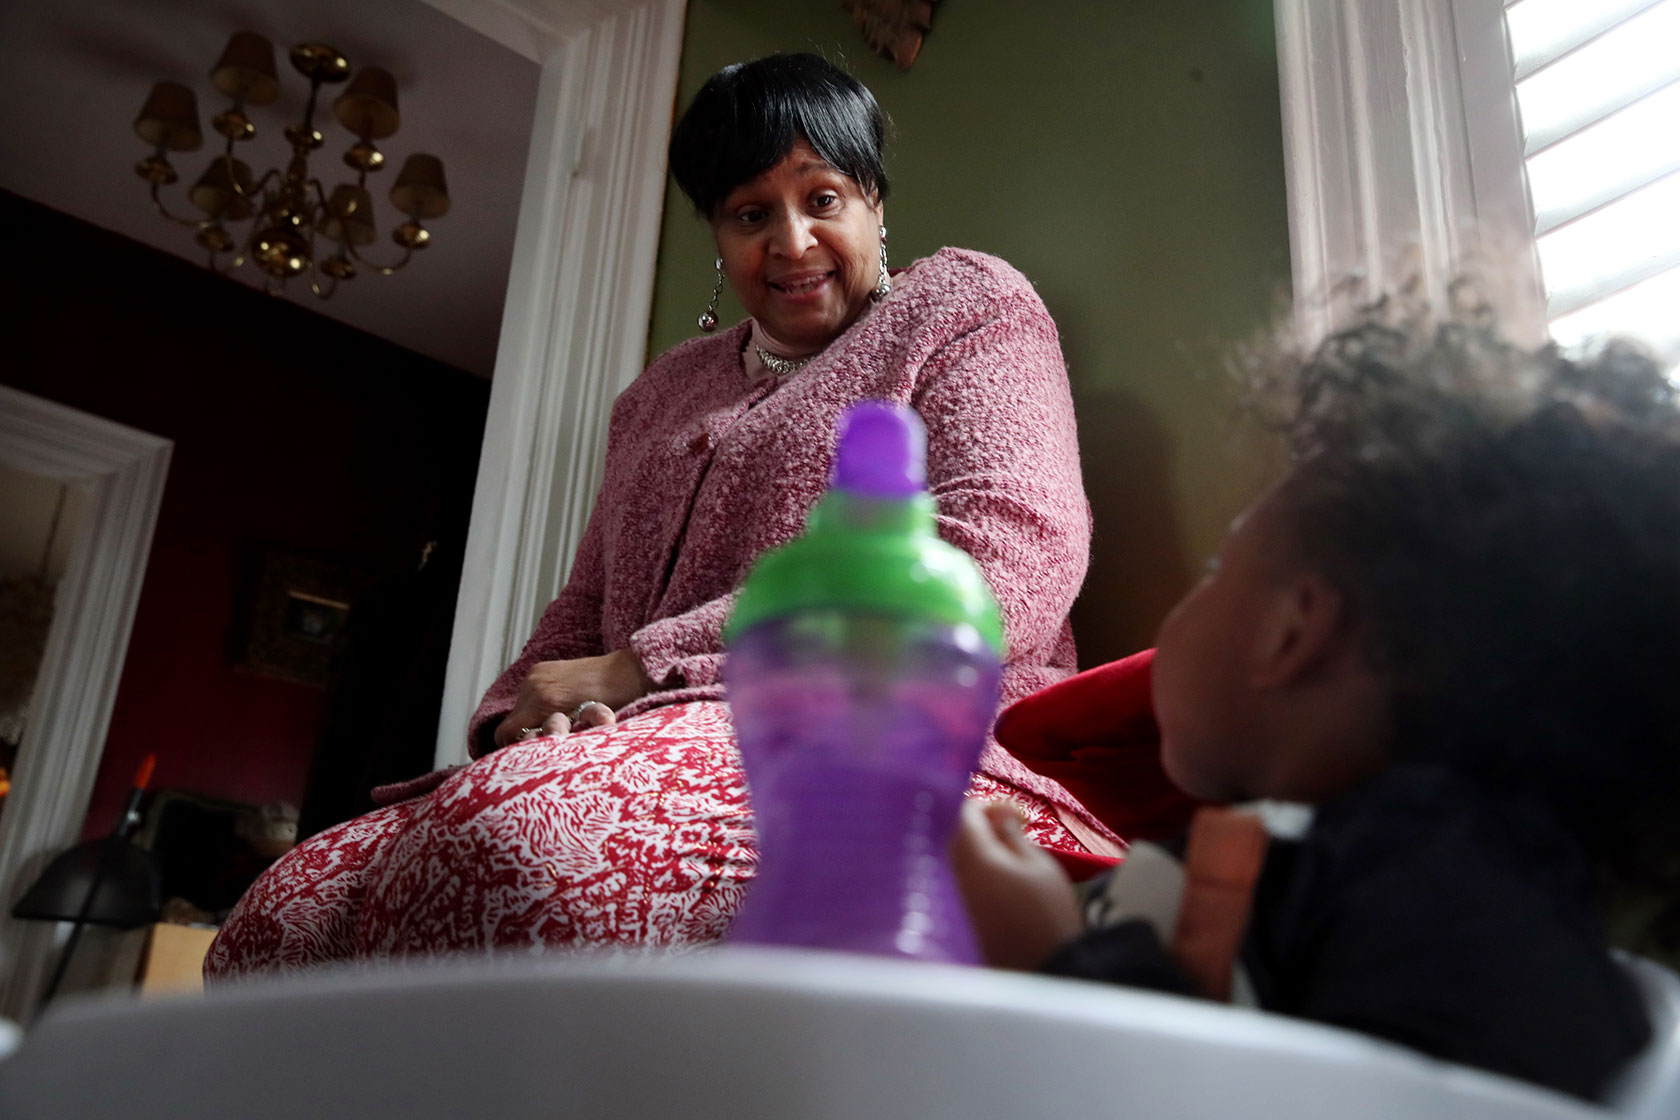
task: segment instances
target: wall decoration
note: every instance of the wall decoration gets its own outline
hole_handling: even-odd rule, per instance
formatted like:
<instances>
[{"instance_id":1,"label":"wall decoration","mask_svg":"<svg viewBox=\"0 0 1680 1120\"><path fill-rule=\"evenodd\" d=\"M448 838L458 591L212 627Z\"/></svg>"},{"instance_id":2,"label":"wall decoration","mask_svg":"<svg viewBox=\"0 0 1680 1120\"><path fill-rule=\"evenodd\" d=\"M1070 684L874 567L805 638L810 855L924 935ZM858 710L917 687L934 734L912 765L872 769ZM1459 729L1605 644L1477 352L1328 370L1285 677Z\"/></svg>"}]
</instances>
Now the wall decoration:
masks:
<instances>
[{"instance_id":1,"label":"wall decoration","mask_svg":"<svg viewBox=\"0 0 1680 1120\"><path fill-rule=\"evenodd\" d=\"M262 555L242 642L236 660L238 669L319 687L326 684L335 648L365 579L351 569L290 553L270 549Z\"/></svg>"},{"instance_id":2,"label":"wall decoration","mask_svg":"<svg viewBox=\"0 0 1680 1120\"><path fill-rule=\"evenodd\" d=\"M843 6L863 32L865 39L873 50L895 63L899 69L908 71L916 60L926 35L930 29L935 0L843 0Z\"/></svg>"}]
</instances>

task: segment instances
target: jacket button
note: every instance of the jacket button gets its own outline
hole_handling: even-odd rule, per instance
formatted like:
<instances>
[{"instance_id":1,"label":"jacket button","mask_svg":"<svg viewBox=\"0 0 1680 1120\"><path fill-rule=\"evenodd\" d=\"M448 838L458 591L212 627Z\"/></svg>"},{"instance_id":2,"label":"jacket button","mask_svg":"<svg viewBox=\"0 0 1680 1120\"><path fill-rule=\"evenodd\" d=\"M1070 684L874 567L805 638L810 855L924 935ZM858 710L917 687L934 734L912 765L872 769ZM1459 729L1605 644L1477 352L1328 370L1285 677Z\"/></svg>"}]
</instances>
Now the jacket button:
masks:
<instances>
[{"instance_id":1,"label":"jacket button","mask_svg":"<svg viewBox=\"0 0 1680 1120\"><path fill-rule=\"evenodd\" d=\"M709 433L703 432L698 434L690 441L689 448L690 454L698 455L708 451L712 445L712 437Z\"/></svg>"}]
</instances>

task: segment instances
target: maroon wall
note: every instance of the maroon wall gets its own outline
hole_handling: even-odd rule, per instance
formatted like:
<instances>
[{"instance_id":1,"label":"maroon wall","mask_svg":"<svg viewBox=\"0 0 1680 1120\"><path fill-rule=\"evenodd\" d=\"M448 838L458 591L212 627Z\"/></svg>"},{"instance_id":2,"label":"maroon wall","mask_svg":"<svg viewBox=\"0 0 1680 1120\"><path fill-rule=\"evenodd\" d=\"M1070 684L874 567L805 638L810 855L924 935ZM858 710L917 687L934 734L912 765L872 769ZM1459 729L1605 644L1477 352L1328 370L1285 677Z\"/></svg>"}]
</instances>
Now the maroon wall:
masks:
<instances>
[{"instance_id":1,"label":"maroon wall","mask_svg":"<svg viewBox=\"0 0 1680 1120\"><path fill-rule=\"evenodd\" d=\"M89 834L109 829L140 758L158 753L154 788L178 787L245 801L300 800L322 717L324 691L236 669L233 663L258 557L266 547L302 554L376 578L413 563L424 540L464 530L488 395L488 383L157 251L0 192L0 228L8 231L8 267L0 273L0 297L8 325L0 382L171 439L176 445L87 827ZM362 286L403 285L400 276L360 278L334 298L354 301Z\"/></svg>"}]
</instances>

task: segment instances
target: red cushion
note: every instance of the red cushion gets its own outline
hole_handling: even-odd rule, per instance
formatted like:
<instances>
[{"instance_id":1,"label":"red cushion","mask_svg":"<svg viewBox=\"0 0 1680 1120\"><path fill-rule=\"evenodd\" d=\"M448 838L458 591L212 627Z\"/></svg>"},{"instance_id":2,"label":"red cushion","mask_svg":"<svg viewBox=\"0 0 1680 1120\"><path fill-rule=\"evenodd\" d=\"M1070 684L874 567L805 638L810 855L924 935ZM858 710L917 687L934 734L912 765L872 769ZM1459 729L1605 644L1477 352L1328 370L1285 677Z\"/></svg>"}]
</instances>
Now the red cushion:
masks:
<instances>
[{"instance_id":1,"label":"red cushion","mask_svg":"<svg viewBox=\"0 0 1680 1120\"><path fill-rule=\"evenodd\" d=\"M997 740L1029 768L1064 785L1095 816L1124 839L1160 839L1183 833L1198 802L1177 788L1166 775L1160 763L1160 737L1150 698L1151 649L1076 675L1018 701L1003 712L994 728Z\"/></svg>"},{"instance_id":2,"label":"red cushion","mask_svg":"<svg viewBox=\"0 0 1680 1120\"><path fill-rule=\"evenodd\" d=\"M1094 877L1113 868L1121 862L1119 858L1084 852L1075 852L1057 848L1046 848L1073 882L1078 883Z\"/></svg>"}]
</instances>

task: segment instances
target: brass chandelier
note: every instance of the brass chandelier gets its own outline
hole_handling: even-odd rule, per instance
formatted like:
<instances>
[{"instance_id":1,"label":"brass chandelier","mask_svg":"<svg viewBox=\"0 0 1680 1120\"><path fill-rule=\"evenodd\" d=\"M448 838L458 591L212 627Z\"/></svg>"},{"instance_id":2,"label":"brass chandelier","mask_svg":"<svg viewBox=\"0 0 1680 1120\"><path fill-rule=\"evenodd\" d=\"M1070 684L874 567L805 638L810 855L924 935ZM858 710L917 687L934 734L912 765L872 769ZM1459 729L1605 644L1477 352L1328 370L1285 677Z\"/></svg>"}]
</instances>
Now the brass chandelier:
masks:
<instances>
[{"instance_id":1,"label":"brass chandelier","mask_svg":"<svg viewBox=\"0 0 1680 1120\"><path fill-rule=\"evenodd\" d=\"M210 76L212 84L232 102L210 122L226 143L186 195L204 217L181 217L167 209L159 191L179 179L165 153L197 150L203 143L194 90L174 82L157 82L133 127L155 151L136 165L136 173L149 184L152 204L165 219L195 228L195 242L208 253L207 267L226 275L249 261L264 274L264 287L277 294L291 278L306 274L311 292L325 299L362 268L385 276L402 269L431 238L422 221L444 216L450 206L441 159L429 154L410 154L388 195L406 219L390 235L403 252L393 263L379 264L362 254L377 236L367 178L382 169L386 158L373 142L394 135L399 125L395 80L389 72L369 65L352 76L349 62L338 50L318 42L293 46L289 61L311 84L302 119L283 130L292 152L284 168L272 168L256 177L234 149L257 133L246 107L271 105L279 94L273 45L261 35L240 31L232 36ZM309 169L309 156L326 143L314 120L322 86L350 82L332 106L338 121L357 138L342 157L356 178L334 186L330 194ZM247 221L250 229L236 237L227 226Z\"/></svg>"}]
</instances>

